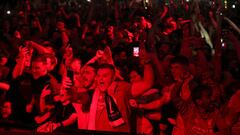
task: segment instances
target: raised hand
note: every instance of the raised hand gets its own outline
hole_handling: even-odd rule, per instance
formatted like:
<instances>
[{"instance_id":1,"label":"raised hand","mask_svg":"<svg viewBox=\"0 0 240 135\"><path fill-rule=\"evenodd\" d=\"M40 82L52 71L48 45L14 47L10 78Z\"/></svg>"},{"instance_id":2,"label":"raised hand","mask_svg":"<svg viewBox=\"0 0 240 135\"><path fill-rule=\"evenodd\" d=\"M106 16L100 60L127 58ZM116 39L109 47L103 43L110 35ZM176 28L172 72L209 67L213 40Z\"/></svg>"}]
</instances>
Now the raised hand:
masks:
<instances>
[{"instance_id":1,"label":"raised hand","mask_svg":"<svg viewBox=\"0 0 240 135\"><path fill-rule=\"evenodd\" d=\"M62 80L62 87L63 89L70 88L72 87L73 83L69 77L65 76L64 76Z\"/></svg>"},{"instance_id":2,"label":"raised hand","mask_svg":"<svg viewBox=\"0 0 240 135\"><path fill-rule=\"evenodd\" d=\"M100 50L99 49L96 53L96 57L99 58L101 58L104 54L104 52Z\"/></svg>"},{"instance_id":3,"label":"raised hand","mask_svg":"<svg viewBox=\"0 0 240 135\"><path fill-rule=\"evenodd\" d=\"M26 47L20 46L19 49L19 56L23 58L24 57L25 58L28 54L29 52L28 47Z\"/></svg>"},{"instance_id":4,"label":"raised hand","mask_svg":"<svg viewBox=\"0 0 240 135\"><path fill-rule=\"evenodd\" d=\"M132 99L130 99L129 102L130 106L134 108L138 108L138 105L136 100Z\"/></svg>"},{"instance_id":5,"label":"raised hand","mask_svg":"<svg viewBox=\"0 0 240 135\"><path fill-rule=\"evenodd\" d=\"M149 62L150 58L149 55L146 50L145 47L141 46L143 47L140 46L139 55L140 60L140 64L143 65L147 63L145 62Z\"/></svg>"},{"instance_id":6,"label":"raised hand","mask_svg":"<svg viewBox=\"0 0 240 135\"><path fill-rule=\"evenodd\" d=\"M26 111L27 113L31 113L33 108L33 105L32 104L28 104L26 107Z\"/></svg>"},{"instance_id":7,"label":"raised hand","mask_svg":"<svg viewBox=\"0 0 240 135\"><path fill-rule=\"evenodd\" d=\"M65 48L65 49L63 57L65 61L65 64L69 64L73 57L73 52L72 47L68 46Z\"/></svg>"},{"instance_id":8,"label":"raised hand","mask_svg":"<svg viewBox=\"0 0 240 135\"><path fill-rule=\"evenodd\" d=\"M231 98L228 104L228 107L234 111L235 112L240 113L240 103L239 105L240 101L240 90L238 90Z\"/></svg>"},{"instance_id":9,"label":"raised hand","mask_svg":"<svg viewBox=\"0 0 240 135\"><path fill-rule=\"evenodd\" d=\"M51 90L49 89L49 85L48 85L44 86L44 87L42 91L40 96L41 98L45 98L47 96L51 94Z\"/></svg>"}]
</instances>

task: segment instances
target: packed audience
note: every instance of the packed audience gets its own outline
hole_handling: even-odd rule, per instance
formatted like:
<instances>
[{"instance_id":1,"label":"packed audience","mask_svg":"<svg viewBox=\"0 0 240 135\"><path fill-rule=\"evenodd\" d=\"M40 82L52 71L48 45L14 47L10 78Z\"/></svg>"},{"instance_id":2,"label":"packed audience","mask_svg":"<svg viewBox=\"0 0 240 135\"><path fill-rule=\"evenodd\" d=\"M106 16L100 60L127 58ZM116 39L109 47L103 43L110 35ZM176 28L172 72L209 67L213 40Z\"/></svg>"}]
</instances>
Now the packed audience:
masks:
<instances>
[{"instance_id":1,"label":"packed audience","mask_svg":"<svg viewBox=\"0 0 240 135\"><path fill-rule=\"evenodd\" d=\"M42 133L50 133L60 130L88 130L149 135L240 135L240 62L239 19L233 13L221 10L221 5L209 6L198 1L184 2L179 5L159 5L157 9L141 3L110 1L106 7L91 3L81 3L85 6L80 7L76 1L69 3L42 1L41 6L37 6L28 1L21 6L16 6L11 14L4 14L0 20L0 100L1 106L0 125L3 126L9 123L30 128Z\"/></svg>"}]
</instances>

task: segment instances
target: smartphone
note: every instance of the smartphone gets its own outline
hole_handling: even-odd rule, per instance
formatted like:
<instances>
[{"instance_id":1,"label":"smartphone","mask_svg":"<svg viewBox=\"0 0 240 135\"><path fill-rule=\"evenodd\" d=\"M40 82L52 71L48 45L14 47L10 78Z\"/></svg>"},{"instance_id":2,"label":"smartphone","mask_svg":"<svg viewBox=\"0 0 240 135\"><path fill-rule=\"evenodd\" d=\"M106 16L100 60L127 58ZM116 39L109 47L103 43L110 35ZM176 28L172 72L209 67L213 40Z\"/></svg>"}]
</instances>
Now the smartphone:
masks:
<instances>
[{"instance_id":1,"label":"smartphone","mask_svg":"<svg viewBox=\"0 0 240 135\"><path fill-rule=\"evenodd\" d=\"M133 47L133 56L138 57L139 57L139 47Z\"/></svg>"},{"instance_id":2,"label":"smartphone","mask_svg":"<svg viewBox=\"0 0 240 135\"><path fill-rule=\"evenodd\" d=\"M74 74L72 70L68 69L67 72L67 78L68 76L71 80L73 86L74 83Z\"/></svg>"}]
</instances>

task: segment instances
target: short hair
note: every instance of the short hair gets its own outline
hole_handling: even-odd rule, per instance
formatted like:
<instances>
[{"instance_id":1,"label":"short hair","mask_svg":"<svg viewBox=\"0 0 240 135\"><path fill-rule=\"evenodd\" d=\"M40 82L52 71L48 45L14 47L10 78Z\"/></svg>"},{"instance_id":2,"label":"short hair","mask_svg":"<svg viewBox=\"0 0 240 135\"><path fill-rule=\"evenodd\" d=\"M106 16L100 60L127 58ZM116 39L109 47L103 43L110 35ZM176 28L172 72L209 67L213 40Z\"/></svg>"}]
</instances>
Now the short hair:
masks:
<instances>
[{"instance_id":1,"label":"short hair","mask_svg":"<svg viewBox=\"0 0 240 135\"><path fill-rule=\"evenodd\" d=\"M112 70L115 74L115 68L112 64L108 64L104 63L104 64L99 65L98 70L101 69L109 69Z\"/></svg>"},{"instance_id":2,"label":"short hair","mask_svg":"<svg viewBox=\"0 0 240 135\"><path fill-rule=\"evenodd\" d=\"M47 60L45 56L43 55L36 55L38 56L34 56L32 60L32 62L44 62L42 63L47 64Z\"/></svg>"},{"instance_id":3,"label":"short hair","mask_svg":"<svg viewBox=\"0 0 240 135\"><path fill-rule=\"evenodd\" d=\"M85 65L88 66L94 69L96 73L97 69L98 71L98 66L96 62L94 63L92 63Z\"/></svg>"},{"instance_id":4,"label":"short hair","mask_svg":"<svg viewBox=\"0 0 240 135\"><path fill-rule=\"evenodd\" d=\"M172 59L171 59L170 63L173 64L180 64L185 66L189 66L189 61L187 57L180 55L178 56L176 56Z\"/></svg>"},{"instance_id":5,"label":"short hair","mask_svg":"<svg viewBox=\"0 0 240 135\"><path fill-rule=\"evenodd\" d=\"M206 92L207 92L210 97L212 94L212 88L210 86L206 85L200 85L193 89L192 93L191 91L191 96L194 103L196 103L197 100L201 98L203 93Z\"/></svg>"},{"instance_id":6,"label":"short hair","mask_svg":"<svg viewBox=\"0 0 240 135\"><path fill-rule=\"evenodd\" d=\"M80 57L73 57L73 59L71 61L72 64L75 60L79 60L81 65L82 65L82 61Z\"/></svg>"}]
</instances>

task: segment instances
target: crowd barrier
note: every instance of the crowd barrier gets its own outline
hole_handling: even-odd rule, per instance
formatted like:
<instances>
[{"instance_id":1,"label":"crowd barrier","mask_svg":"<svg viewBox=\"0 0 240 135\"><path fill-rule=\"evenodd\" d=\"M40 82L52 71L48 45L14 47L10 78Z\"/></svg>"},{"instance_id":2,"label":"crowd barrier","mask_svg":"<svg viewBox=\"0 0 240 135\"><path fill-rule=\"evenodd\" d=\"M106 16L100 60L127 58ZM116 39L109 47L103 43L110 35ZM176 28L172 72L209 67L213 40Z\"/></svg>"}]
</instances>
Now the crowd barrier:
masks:
<instances>
[{"instance_id":1,"label":"crowd barrier","mask_svg":"<svg viewBox=\"0 0 240 135\"><path fill-rule=\"evenodd\" d=\"M35 131L37 130L32 130L32 127L23 125L15 124L7 123L9 124L4 123L6 124L1 123L0 126L0 135L130 135L127 133L121 133L111 132L95 131L85 130L65 129L57 130L51 133L39 133Z\"/></svg>"}]
</instances>

